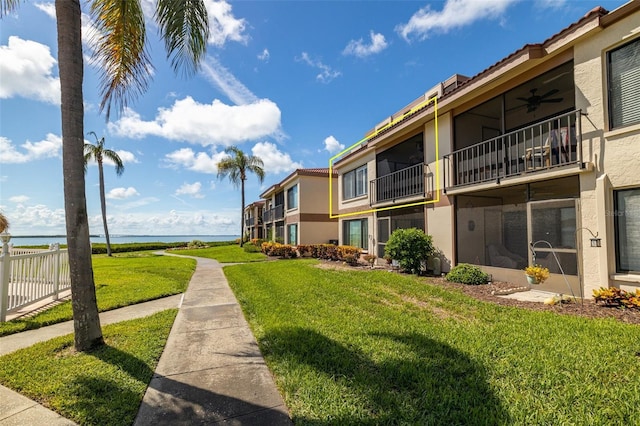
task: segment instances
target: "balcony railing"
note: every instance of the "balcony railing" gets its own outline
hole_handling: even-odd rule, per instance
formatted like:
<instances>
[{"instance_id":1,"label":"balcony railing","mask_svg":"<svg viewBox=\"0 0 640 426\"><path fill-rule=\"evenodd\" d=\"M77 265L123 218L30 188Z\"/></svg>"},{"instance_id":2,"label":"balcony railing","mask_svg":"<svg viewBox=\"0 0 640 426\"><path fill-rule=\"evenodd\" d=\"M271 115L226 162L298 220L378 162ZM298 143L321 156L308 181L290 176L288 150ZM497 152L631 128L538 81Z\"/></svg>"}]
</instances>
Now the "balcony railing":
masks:
<instances>
[{"instance_id":1,"label":"balcony railing","mask_svg":"<svg viewBox=\"0 0 640 426\"><path fill-rule=\"evenodd\" d=\"M418 196L427 197L425 180L427 180L426 171L426 166L421 163L392 173L375 179L370 182L370 204L373 205Z\"/></svg>"},{"instance_id":2,"label":"balcony railing","mask_svg":"<svg viewBox=\"0 0 640 426\"><path fill-rule=\"evenodd\" d=\"M274 220L280 220L284 218L284 205L277 205L274 209Z\"/></svg>"},{"instance_id":3,"label":"balcony railing","mask_svg":"<svg viewBox=\"0 0 640 426\"><path fill-rule=\"evenodd\" d=\"M513 176L553 169L569 165L582 165L580 110L576 110L479 143L453 152L444 157L445 188L453 188L490 181Z\"/></svg>"},{"instance_id":4,"label":"balcony railing","mask_svg":"<svg viewBox=\"0 0 640 426\"><path fill-rule=\"evenodd\" d=\"M262 215L263 223L269 223L275 221L280 220L284 218L284 205L278 205L273 208L265 210Z\"/></svg>"},{"instance_id":5,"label":"balcony railing","mask_svg":"<svg viewBox=\"0 0 640 426\"><path fill-rule=\"evenodd\" d=\"M245 220L245 226L253 226L255 223L255 219L254 217L250 217Z\"/></svg>"}]
</instances>

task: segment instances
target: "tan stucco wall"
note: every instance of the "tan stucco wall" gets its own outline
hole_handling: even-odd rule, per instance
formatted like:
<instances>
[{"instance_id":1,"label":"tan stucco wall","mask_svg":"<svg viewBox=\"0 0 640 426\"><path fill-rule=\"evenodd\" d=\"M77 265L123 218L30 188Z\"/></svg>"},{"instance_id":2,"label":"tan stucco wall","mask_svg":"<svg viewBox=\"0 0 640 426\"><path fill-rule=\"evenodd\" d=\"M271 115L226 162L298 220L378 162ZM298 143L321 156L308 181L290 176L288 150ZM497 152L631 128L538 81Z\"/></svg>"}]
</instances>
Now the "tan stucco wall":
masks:
<instances>
[{"instance_id":1,"label":"tan stucco wall","mask_svg":"<svg viewBox=\"0 0 640 426\"><path fill-rule=\"evenodd\" d=\"M299 184L299 213L322 213L329 214L329 181L328 177L299 176L298 180ZM334 193L332 208L335 213L337 207L337 201ZM333 191L335 191L337 184L337 179L333 177L332 182Z\"/></svg>"},{"instance_id":2,"label":"tan stucco wall","mask_svg":"<svg viewBox=\"0 0 640 426\"><path fill-rule=\"evenodd\" d=\"M453 214L452 207L448 206L444 207L427 207L427 234L432 236L434 246L441 252L441 268L443 272L448 272L452 266L453 258L453 228Z\"/></svg>"},{"instance_id":3,"label":"tan stucco wall","mask_svg":"<svg viewBox=\"0 0 640 426\"><path fill-rule=\"evenodd\" d=\"M602 286L613 285L617 286L640 285L640 282L631 283L611 279L615 273L615 239L613 225L613 191L617 189L640 186L640 175L637 171L640 157L640 125L630 126L623 129L608 131L607 92L607 79L606 70L607 52L638 37L640 33L640 13L635 13L587 39L574 47L574 56L576 95L576 106L588 113L581 120L583 136L583 151L585 160L593 163L595 167L594 172L581 175L581 222L578 226L587 228L602 238L602 248L591 248L589 244L590 232L582 232L581 244L583 248L582 269L585 295L590 296L593 290ZM640 281L640 277L629 277L630 279Z\"/></svg>"},{"instance_id":4,"label":"tan stucco wall","mask_svg":"<svg viewBox=\"0 0 640 426\"><path fill-rule=\"evenodd\" d=\"M338 221L332 222L302 222L299 226L299 244L316 244L327 243L331 240L338 240Z\"/></svg>"}]
</instances>

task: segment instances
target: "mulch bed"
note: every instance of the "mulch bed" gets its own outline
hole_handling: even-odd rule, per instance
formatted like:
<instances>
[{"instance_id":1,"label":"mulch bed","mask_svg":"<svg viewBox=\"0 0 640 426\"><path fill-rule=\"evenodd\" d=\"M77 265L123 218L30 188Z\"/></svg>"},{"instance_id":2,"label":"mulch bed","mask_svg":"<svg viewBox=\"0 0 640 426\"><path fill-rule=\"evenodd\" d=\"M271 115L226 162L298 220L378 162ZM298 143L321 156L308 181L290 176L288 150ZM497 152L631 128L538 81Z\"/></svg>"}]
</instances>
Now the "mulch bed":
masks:
<instances>
[{"instance_id":1,"label":"mulch bed","mask_svg":"<svg viewBox=\"0 0 640 426\"><path fill-rule=\"evenodd\" d=\"M613 318L625 323L640 324L640 309L627 309L615 307L610 307L595 303L593 299L586 300L582 303L564 303L556 305L546 305L540 302L521 301L497 296L495 293L516 288L518 287L512 283L495 281L489 284L479 285L468 285L446 281L443 277L422 277L430 282L444 287L457 289L476 299L500 305L539 311L548 311L561 314L576 315L591 318ZM328 269L357 270L371 270L366 266L353 266L346 265L341 262L327 261L321 261L318 267Z\"/></svg>"}]
</instances>

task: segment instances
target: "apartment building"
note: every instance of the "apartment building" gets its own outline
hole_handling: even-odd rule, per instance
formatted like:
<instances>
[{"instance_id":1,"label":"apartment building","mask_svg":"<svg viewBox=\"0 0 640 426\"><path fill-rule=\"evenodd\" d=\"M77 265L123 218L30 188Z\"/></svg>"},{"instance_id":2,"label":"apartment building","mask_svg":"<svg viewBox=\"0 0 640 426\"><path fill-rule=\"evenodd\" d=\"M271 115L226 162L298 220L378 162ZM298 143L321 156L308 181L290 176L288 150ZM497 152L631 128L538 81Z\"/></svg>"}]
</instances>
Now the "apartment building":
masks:
<instances>
[{"instance_id":1,"label":"apartment building","mask_svg":"<svg viewBox=\"0 0 640 426\"><path fill-rule=\"evenodd\" d=\"M273 185L263 192L260 196L264 200L263 223L265 239L282 242L293 245L337 242L338 238L337 219L329 218L329 171L327 167L322 169L298 169L278 183ZM336 185L337 173L333 173L331 177L334 186ZM336 201L332 201L334 212L337 207Z\"/></svg>"},{"instance_id":2,"label":"apartment building","mask_svg":"<svg viewBox=\"0 0 640 426\"><path fill-rule=\"evenodd\" d=\"M457 75L439 84L367 132L365 142L333 164L338 172L338 211L341 244L366 238L366 249L381 257L390 232L398 228L419 227L432 236L441 253L443 271L460 262L478 265L496 279L527 285L522 269L533 262L549 267L552 274L539 289L591 297L592 290L606 285L632 289L640 287L640 135L640 1L635 0L609 12L602 8L593 9L574 23L540 43L526 45L471 78Z\"/></svg>"},{"instance_id":3,"label":"apartment building","mask_svg":"<svg viewBox=\"0 0 640 426\"><path fill-rule=\"evenodd\" d=\"M246 206L244 212L244 236L250 239L264 239L263 228L263 213L265 201L263 199L252 203Z\"/></svg>"}]
</instances>

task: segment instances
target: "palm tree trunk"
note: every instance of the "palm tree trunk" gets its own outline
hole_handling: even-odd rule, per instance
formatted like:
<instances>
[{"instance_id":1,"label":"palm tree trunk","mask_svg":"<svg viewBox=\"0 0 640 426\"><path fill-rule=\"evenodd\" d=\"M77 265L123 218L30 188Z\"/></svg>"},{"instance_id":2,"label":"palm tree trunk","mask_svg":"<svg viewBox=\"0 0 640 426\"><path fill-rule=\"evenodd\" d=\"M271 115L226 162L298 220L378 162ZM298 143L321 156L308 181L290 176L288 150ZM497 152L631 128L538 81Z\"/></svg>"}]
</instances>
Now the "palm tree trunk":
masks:
<instances>
[{"instance_id":1,"label":"palm tree trunk","mask_svg":"<svg viewBox=\"0 0 640 426\"><path fill-rule=\"evenodd\" d=\"M107 223L106 209L105 192L104 178L103 165L102 158L98 162L99 174L99 178L101 209L104 229L106 242L107 256L111 257L112 255L111 251L110 240Z\"/></svg>"},{"instance_id":2,"label":"palm tree trunk","mask_svg":"<svg viewBox=\"0 0 640 426\"><path fill-rule=\"evenodd\" d=\"M79 0L56 0L55 5L57 21L59 74L61 87L61 111L62 119L64 195L67 238L69 258L74 326L74 341L76 350L83 351L104 343L98 314L91 259L91 253L85 191L84 168L84 132L83 125L84 115L82 86L83 82L83 57L81 39L81 12Z\"/></svg>"},{"instance_id":3,"label":"palm tree trunk","mask_svg":"<svg viewBox=\"0 0 640 426\"><path fill-rule=\"evenodd\" d=\"M241 220L240 224L241 228L240 239L240 247L243 247L244 239L243 230L244 232L244 219L245 197L245 181L241 176L241 201L242 205L241 214Z\"/></svg>"}]
</instances>

